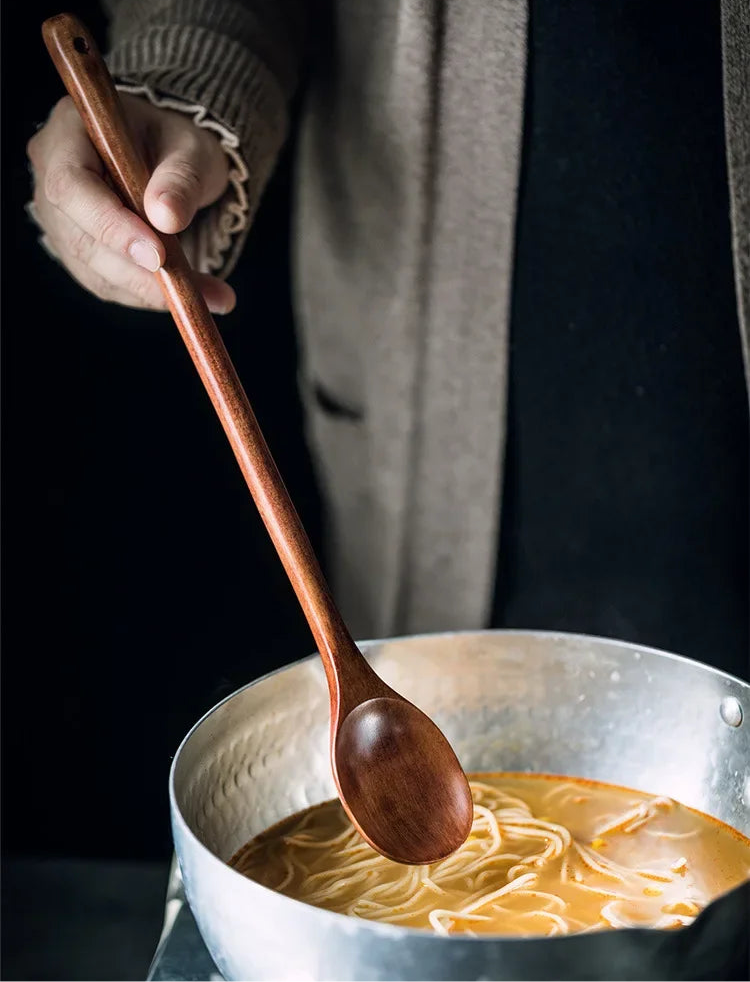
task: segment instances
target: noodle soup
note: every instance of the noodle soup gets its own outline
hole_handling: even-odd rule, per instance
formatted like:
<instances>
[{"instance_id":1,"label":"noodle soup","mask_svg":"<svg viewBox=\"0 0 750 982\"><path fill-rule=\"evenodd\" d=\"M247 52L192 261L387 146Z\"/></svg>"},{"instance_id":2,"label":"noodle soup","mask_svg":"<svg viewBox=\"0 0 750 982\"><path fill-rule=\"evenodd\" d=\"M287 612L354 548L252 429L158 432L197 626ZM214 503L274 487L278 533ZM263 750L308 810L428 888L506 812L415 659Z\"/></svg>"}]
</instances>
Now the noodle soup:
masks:
<instances>
[{"instance_id":1,"label":"noodle soup","mask_svg":"<svg viewBox=\"0 0 750 982\"><path fill-rule=\"evenodd\" d=\"M359 837L337 799L312 807L284 821L249 842L232 857L230 865L253 880L303 902L355 917L433 931L439 934L542 936L624 927L677 928L690 923L711 900L750 878L750 840L724 824L671 800L596 782L542 775L514 774L480 774L469 777L475 807L472 831L466 843L449 858L426 867L406 867L383 858Z\"/></svg>"}]
</instances>

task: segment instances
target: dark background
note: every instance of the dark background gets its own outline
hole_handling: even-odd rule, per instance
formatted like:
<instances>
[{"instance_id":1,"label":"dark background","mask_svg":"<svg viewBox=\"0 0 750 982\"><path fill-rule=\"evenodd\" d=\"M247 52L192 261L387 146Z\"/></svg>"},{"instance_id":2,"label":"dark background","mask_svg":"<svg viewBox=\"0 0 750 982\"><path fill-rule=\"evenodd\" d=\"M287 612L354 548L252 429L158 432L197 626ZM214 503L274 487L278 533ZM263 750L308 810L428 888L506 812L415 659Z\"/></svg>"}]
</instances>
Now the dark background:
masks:
<instances>
[{"instance_id":1,"label":"dark background","mask_svg":"<svg viewBox=\"0 0 750 982\"><path fill-rule=\"evenodd\" d=\"M2 300L2 453L3 495L2 825L4 914L24 922L26 941L34 937L34 910L23 911L11 861L29 857L169 861L167 778L172 755L188 727L220 698L256 676L314 650L311 639L205 393L169 316L105 305L84 292L37 245L37 232L23 211L31 192L24 145L64 91L41 42L40 22L62 8L37 1L3 5ZM285 479L316 546L320 540L319 500L304 440L295 380L295 351L287 283L289 156L287 150L262 207L240 266L231 279L238 292L237 310L219 325ZM103 42L105 22L96 2L76 2L75 9ZM17 942L16 923L4 918L4 954ZM58 876L58 894L69 890L66 868ZM99 965L100 977L114 978L113 967ZM75 977L59 964L57 977Z\"/></svg>"}]
</instances>

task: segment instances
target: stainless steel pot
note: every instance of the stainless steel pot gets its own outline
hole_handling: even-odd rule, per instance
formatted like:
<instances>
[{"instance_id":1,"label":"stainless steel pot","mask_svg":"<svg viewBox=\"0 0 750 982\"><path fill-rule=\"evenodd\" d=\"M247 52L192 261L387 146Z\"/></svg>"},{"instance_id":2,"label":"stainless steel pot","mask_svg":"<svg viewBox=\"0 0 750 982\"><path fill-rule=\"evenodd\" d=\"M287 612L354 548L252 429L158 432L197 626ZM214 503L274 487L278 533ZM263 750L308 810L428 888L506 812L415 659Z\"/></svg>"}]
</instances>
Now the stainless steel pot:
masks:
<instances>
[{"instance_id":1,"label":"stainless steel pot","mask_svg":"<svg viewBox=\"0 0 750 982\"><path fill-rule=\"evenodd\" d=\"M627 930L545 939L460 939L350 918L302 904L253 883L225 865L225 861L252 836L292 813L335 795L327 756L328 700L321 664L314 656L252 683L220 703L190 731L174 759L170 780L173 834L188 899L210 952L226 979L672 979L747 978L749 883L712 903L690 927L677 931ZM483 632L426 636L362 644L364 652L383 678L433 717L448 736L466 770L539 771L598 779L676 798L750 834L750 685L702 665L662 652L618 642L573 635L511 632Z\"/></svg>"}]
</instances>

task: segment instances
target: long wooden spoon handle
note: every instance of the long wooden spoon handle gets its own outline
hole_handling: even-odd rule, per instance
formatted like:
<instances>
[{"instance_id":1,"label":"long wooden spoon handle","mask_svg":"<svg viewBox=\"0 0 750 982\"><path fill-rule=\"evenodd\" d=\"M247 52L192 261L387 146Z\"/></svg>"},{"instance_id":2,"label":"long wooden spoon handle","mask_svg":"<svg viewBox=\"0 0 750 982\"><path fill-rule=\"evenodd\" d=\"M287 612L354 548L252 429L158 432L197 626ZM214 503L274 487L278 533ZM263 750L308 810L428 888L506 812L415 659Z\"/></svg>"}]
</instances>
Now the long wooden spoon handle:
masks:
<instances>
[{"instance_id":1,"label":"long wooden spoon handle","mask_svg":"<svg viewBox=\"0 0 750 982\"><path fill-rule=\"evenodd\" d=\"M336 676L335 668L346 670L348 655L357 653L353 642L335 606L310 543L278 471L217 328L194 281L190 266L176 237L158 233L166 248L166 263L156 274L171 312L218 415L254 499L304 611L330 679ZM63 13L44 22L43 37L51 57L123 202L146 221L143 196L150 176L133 139L115 85L88 29L74 17Z\"/></svg>"}]
</instances>

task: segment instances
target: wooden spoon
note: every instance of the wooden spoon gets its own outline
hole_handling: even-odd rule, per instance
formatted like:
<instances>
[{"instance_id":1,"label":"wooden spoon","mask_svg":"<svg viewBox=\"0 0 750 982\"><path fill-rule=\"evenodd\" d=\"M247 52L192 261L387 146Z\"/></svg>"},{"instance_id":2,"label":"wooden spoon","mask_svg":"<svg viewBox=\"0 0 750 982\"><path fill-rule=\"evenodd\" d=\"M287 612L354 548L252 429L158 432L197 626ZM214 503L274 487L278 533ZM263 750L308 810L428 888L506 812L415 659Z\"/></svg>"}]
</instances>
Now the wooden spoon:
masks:
<instances>
[{"instance_id":1,"label":"wooden spoon","mask_svg":"<svg viewBox=\"0 0 750 982\"><path fill-rule=\"evenodd\" d=\"M353 641L334 602L309 541L280 476L216 326L198 289L177 238L159 233L166 250L166 264L155 273L181 335L216 410L259 511L302 606L324 665L330 693L330 746L333 775L345 810L363 837L383 855L401 863L428 864L452 854L465 840L471 828L473 808L468 782L447 739L427 716L389 687L372 670ZM149 175L128 127L116 89L89 31L74 17L63 13L44 22L43 36L50 55L123 202L147 222L142 201Z\"/></svg>"}]
</instances>

